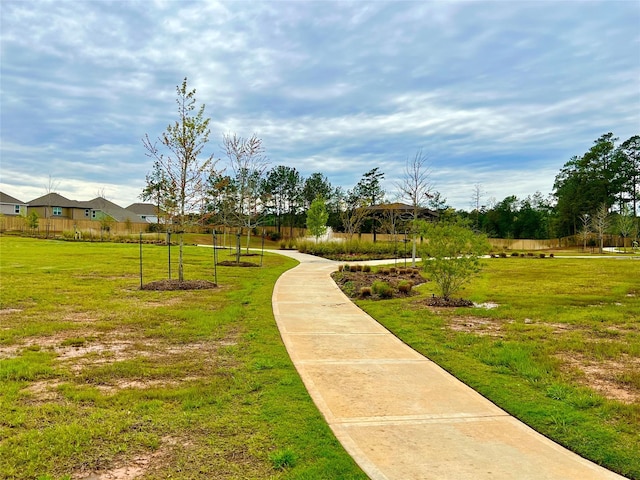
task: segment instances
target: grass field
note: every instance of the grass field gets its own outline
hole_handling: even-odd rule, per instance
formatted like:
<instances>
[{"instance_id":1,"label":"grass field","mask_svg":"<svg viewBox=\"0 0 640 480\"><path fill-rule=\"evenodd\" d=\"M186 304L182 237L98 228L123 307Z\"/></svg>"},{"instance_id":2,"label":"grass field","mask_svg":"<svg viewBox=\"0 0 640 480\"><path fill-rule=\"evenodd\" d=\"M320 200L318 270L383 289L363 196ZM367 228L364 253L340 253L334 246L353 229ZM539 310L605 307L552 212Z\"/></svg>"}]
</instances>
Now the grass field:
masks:
<instances>
[{"instance_id":1,"label":"grass field","mask_svg":"<svg viewBox=\"0 0 640 480\"><path fill-rule=\"evenodd\" d=\"M436 291L429 282L418 287L419 296L385 301L357 301L360 306L404 341L443 367L506 410L551 438L590 459L630 478L640 479L640 259L517 258L487 258L485 270L459 295L490 308L436 309L424 306L424 299Z\"/></svg>"},{"instance_id":2,"label":"grass field","mask_svg":"<svg viewBox=\"0 0 640 480\"><path fill-rule=\"evenodd\" d=\"M311 401L287 355L274 322L271 307L273 282L295 262L277 255L265 255L263 268L218 267L218 289L193 291L140 291L138 244L80 243L0 237L0 478L23 479L77 479L90 477L93 471L111 478L188 479L362 479L367 478L340 446ZM213 279L212 249L186 247L185 279ZM144 282L166 278L166 247L143 246ZM242 259L260 263L255 256Z\"/></svg>"}]
</instances>

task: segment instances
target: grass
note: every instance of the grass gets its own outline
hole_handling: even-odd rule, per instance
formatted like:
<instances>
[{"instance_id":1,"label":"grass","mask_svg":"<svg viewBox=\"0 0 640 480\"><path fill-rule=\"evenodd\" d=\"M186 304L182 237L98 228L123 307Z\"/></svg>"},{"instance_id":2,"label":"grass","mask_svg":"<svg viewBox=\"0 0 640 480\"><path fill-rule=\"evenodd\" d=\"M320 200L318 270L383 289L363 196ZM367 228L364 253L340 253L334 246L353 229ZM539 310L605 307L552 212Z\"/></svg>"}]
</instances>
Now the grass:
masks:
<instances>
[{"instance_id":1,"label":"grass","mask_svg":"<svg viewBox=\"0 0 640 480\"><path fill-rule=\"evenodd\" d=\"M140 291L138 244L87 243L0 237L0 393L0 478L25 479L41 478L58 479L113 471L124 466L143 465L144 478L306 479L367 478L337 442L309 397L282 344L271 310L271 295L275 279L295 262L279 255L265 255L263 268L218 267L218 289L191 291ZM190 246L185 247L185 279L213 279L212 250ZM166 247L148 245L143 248L145 282L166 278Z\"/></svg>"},{"instance_id":2,"label":"grass","mask_svg":"<svg viewBox=\"0 0 640 480\"><path fill-rule=\"evenodd\" d=\"M640 366L640 260L582 259L497 258L488 260L484 272L469 284L461 295L478 303L494 302L498 308L427 309L420 301L436 291L429 283L419 286L420 296L383 302L357 301L359 305L404 341L443 367L506 410L541 432L585 457L633 479L640 479L640 386L637 373ZM636 397L615 399L620 388Z\"/></svg>"}]
</instances>

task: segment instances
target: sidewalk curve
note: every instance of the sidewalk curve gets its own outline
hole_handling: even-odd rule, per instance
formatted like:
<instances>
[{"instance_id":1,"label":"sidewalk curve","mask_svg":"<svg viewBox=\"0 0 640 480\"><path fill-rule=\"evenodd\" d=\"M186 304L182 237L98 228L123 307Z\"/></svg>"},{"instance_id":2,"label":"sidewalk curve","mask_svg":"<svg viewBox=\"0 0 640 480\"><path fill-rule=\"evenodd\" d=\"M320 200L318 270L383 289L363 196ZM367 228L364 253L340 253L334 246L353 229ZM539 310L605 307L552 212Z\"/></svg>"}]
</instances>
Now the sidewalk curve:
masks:
<instances>
[{"instance_id":1,"label":"sidewalk curve","mask_svg":"<svg viewBox=\"0 0 640 480\"><path fill-rule=\"evenodd\" d=\"M351 302L331 279L330 274L337 269L338 263L292 251L279 251L301 262L298 266L284 273L277 281L272 298L274 315L286 348L312 398L341 443L368 476L374 480L450 479L497 480L595 480L623 478L569 451L526 426L402 342Z\"/></svg>"}]
</instances>

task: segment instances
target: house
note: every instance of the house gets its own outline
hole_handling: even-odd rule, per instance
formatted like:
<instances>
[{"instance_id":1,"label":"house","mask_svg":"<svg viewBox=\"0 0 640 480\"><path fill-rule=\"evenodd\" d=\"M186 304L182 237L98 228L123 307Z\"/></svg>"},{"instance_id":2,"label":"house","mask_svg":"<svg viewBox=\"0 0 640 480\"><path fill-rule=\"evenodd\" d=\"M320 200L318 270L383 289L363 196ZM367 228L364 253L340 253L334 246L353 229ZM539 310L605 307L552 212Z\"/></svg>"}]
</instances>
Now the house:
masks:
<instances>
[{"instance_id":1,"label":"house","mask_svg":"<svg viewBox=\"0 0 640 480\"><path fill-rule=\"evenodd\" d=\"M116 204L102 197L97 197L85 203L91 206L92 212L92 219L98 220L102 220L106 218L109 218L117 222L138 222L139 218L137 214L130 210L123 208Z\"/></svg>"},{"instance_id":2,"label":"house","mask_svg":"<svg viewBox=\"0 0 640 480\"><path fill-rule=\"evenodd\" d=\"M159 219L159 210L157 206L149 203L134 203L125 208L130 211L135 213L140 220L150 223L158 223Z\"/></svg>"},{"instance_id":3,"label":"house","mask_svg":"<svg viewBox=\"0 0 640 480\"><path fill-rule=\"evenodd\" d=\"M27 211L27 204L21 201L2 192L0 192L0 214L5 215L11 216L26 215Z\"/></svg>"},{"instance_id":4,"label":"house","mask_svg":"<svg viewBox=\"0 0 640 480\"><path fill-rule=\"evenodd\" d=\"M93 207L87 202L81 202L68 199L57 193L49 193L45 195L28 202L28 212L35 211L40 218L62 218L76 220L88 220L95 219L93 212Z\"/></svg>"}]
</instances>

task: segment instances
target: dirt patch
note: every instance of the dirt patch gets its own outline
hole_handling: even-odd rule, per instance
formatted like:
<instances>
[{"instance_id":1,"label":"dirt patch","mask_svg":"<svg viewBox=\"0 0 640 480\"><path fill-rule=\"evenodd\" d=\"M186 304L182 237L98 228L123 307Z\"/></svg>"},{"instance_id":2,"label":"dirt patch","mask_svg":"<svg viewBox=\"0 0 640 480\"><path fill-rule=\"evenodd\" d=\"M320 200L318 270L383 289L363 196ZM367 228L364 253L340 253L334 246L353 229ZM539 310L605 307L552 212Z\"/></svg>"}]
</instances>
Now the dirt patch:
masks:
<instances>
[{"instance_id":1,"label":"dirt patch","mask_svg":"<svg viewBox=\"0 0 640 480\"><path fill-rule=\"evenodd\" d=\"M480 318L468 316L455 316L447 319L448 322L447 327L452 330L459 332L472 333L479 336L487 336L499 338L503 337L502 330L503 321L485 318Z\"/></svg>"},{"instance_id":2,"label":"dirt patch","mask_svg":"<svg viewBox=\"0 0 640 480\"><path fill-rule=\"evenodd\" d=\"M564 370L577 376L578 382L595 390L605 397L625 403L631 403L640 402L640 389L619 380L626 372L640 370L640 359L623 355L619 360L595 360L572 351L571 355L567 353L558 356L562 361Z\"/></svg>"},{"instance_id":3,"label":"dirt patch","mask_svg":"<svg viewBox=\"0 0 640 480\"><path fill-rule=\"evenodd\" d=\"M5 315L14 313L18 313L22 311L21 309L11 308L2 308L4 309L0 309L0 315Z\"/></svg>"},{"instance_id":4,"label":"dirt patch","mask_svg":"<svg viewBox=\"0 0 640 480\"><path fill-rule=\"evenodd\" d=\"M145 284L140 288L143 290L167 291L184 290L193 290L212 289L218 287L215 283L205 280L186 280L182 281L176 280L161 280Z\"/></svg>"},{"instance_id":5,"label":"dirt patch","mask_svg":"<svg viewBox=\"0 0 640 480\"><path fill-rule=\"evenodd\" d=\"M192 444L187 440L180 440L170 437L164 437L160 446L156 451L139 455L109 470L88 472L84 471L75 473L71 476L72 480L132 480L141 477L156 465L164 463L173 450L177 448L188 448Z\"/></svg>"}]
</instances>

